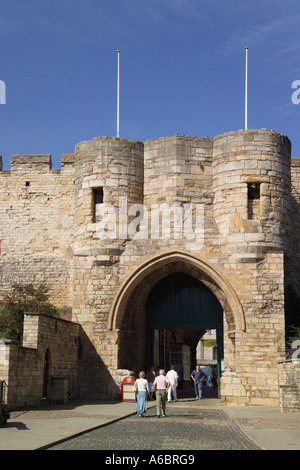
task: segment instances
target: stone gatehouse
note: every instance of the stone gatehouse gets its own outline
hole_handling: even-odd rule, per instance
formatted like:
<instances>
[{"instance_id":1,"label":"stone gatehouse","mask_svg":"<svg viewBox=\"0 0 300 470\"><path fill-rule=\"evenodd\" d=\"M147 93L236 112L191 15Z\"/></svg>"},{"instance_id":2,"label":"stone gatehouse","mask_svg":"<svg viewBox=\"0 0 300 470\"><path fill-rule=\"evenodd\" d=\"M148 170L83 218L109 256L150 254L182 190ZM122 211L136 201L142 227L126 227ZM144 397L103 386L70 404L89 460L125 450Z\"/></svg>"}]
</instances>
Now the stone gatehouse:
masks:
<instances>
[{"instance_id":1,"label":"stone gatehouse","mask_svg":"<svg viewBox=\"0 0 300 470\"><path fill-rule=\"evenodd\" d=\"M0 229L1 251L0 262L1 294L6 293L13 282L45 282L51 289L51 299L56 306L72 307L72 320L81 326L80 344L81 350L77 373L78 396L82 397L119 398L121 381L126 375L156 365L168 368L174 361L180 370L182 381L195 364L196 345L208 329L217 331L221 399L224 404L279 405L278 363L285 359L284 287L291 284L299 294L300 241L300 160L291 158L291 143L287 137L268 129L227 132L214 138L176 135L140 142L111 137L100 137L77 144L74 154L62 155L60 170L52 169L51 155L12 155L10 170L0 172Z\"/></svg>"}]
</instances>

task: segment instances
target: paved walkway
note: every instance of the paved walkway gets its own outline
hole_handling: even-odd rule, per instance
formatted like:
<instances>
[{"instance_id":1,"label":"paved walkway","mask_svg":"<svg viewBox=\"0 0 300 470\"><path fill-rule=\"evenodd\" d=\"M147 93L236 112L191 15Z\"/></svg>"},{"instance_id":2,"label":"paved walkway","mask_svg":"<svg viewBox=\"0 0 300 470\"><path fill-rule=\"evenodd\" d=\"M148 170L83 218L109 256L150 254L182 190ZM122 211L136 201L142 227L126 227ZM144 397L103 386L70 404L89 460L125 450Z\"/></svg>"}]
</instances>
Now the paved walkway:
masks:
<instances>
[{"instance_id":1,"label":"paved walkway","mask_svg":"<svg viewBox=\"0 0 300 470\"><path fill-rule=\"evenodd\" d=\"M37 409L11 412L11 418L5 426L0 427L0 450L36 450L46 448L52 444L64 441L69 438L120 420L126 417L135 415L135 403L109 402L85 400L77 400L64 405L46 405ZM221 410L238 425L242 432L260 448L264 450L300 450L300 412L288 413L282 413L278 408L249 406L221 407L218 399L206 398L197 401L193 398L182 398L178 402L168 404L169 422L172 418L172 409L180 407L195 407L207 409ZM148 402L148 410L157 404L154 402Z\"/></svg>"},{"instance_id":2,"label":"paved walkway","mask_svg":"<svg viewBox=\"0 0 300 470\"><path fill-rule=\"evenodd\" d=\"M146 417L142 419L135 415L98 429L54 446L49 450L100 450L105 451L106 455L120 455L124 450L135 456L142 450L148 455L164 453L178 454L190 454L198 457L196 463L201 464L201 458L198 451L209 450L259 450L252 440L248 439L235 423L220 408L203 406L194 400L183 400L179 403L172 403L167 406L166 417L157 418L155 406L147 410Z\"/></svg>"}]
</instances>

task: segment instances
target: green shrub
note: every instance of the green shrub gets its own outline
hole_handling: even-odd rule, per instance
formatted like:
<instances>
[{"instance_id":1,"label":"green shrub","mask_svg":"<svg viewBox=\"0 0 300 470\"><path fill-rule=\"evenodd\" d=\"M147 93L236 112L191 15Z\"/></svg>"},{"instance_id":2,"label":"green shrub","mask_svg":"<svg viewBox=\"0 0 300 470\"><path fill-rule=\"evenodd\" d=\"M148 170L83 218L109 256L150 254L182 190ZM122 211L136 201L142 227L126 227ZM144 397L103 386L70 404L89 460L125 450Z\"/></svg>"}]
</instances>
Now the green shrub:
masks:
<instances>
[{"instance_id":1,"label":"green shrub","mask_svg":"<svg viewBox=\"0 0 300 470\"><path fill-rule=\"evenodd\" d=\"M13 284L11 293L5 295L0 304L0 337L10 339L16 340L21 342L23 335L24 313L44 314L54 317L58 317L58 309L50 303L48 293L48 288L43 284L36 286L32 284Z\"/></svg>"}]
</instances>

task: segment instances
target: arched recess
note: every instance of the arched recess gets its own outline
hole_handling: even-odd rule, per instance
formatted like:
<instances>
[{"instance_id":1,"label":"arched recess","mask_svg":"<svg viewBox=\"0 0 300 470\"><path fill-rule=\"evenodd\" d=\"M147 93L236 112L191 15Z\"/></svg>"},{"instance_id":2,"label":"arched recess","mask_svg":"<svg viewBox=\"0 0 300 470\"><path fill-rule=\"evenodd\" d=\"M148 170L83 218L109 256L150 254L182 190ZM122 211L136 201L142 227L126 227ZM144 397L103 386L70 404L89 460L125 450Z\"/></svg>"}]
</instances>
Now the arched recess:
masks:
<instances>
[{"instance_id":1,"label":"arched recess","mask_svg":"<svg viewBox=\"0 0 300 470\"><path fill-rule=\"evenodd\" d=\"M140 303L146 300L148 294L152 288L159 280L173 272L181 271L191 275L208 286L216 296L223 307L227 324L228 332L234 334L235 331L245 331L246 327L244 312L236 293L228 281L209 264L188 253L177 251L171 251L154 257L144 263L128 276L119 289L111 307L108 320L108 329L113 330L118 330L124 328L124 320L125 312L134 312L138 298Z\"/></svg>"}]
</instances>

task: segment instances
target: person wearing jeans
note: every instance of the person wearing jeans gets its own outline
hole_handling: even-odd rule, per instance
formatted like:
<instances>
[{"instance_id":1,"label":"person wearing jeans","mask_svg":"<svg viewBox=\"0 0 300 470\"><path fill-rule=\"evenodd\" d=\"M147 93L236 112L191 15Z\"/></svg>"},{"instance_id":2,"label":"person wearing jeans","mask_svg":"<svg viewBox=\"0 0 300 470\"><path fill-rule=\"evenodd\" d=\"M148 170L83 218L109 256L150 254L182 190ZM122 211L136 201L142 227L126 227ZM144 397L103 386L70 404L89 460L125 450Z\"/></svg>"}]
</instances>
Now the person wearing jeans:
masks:
<instances>
[{"instance_id":1,"label":"person wearing jeans","mask_svg":"<svg viewBox=\"0 0 300 470\"><path fill-rule=\"evenodd\" d=\"M202 383L205 376L205 375L201 370L199 365L197 365L195 370L192 371L191 376L191 377L194 382L194 387L196 399L201 399L202 397L202 387L203 383Z\"/></svg>"},{"instance_id":2,"label":"person wearing jeans","mask_svg":"<svg viewBox=\"0 0 300 470\"><path fill-rule=\"evenodd\" d=\"M136 398L137 402L136 409L137 414L141 417L143 417L147 410L147 394L149 391L148 382L145 378L145 373L146 372L142 371L139 373L139 377L140 378L135 381L134 387L136 391Z\"/></svg>"}]
</instances>

